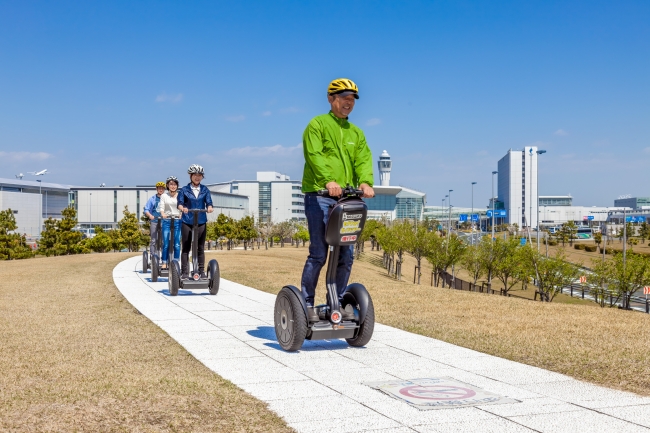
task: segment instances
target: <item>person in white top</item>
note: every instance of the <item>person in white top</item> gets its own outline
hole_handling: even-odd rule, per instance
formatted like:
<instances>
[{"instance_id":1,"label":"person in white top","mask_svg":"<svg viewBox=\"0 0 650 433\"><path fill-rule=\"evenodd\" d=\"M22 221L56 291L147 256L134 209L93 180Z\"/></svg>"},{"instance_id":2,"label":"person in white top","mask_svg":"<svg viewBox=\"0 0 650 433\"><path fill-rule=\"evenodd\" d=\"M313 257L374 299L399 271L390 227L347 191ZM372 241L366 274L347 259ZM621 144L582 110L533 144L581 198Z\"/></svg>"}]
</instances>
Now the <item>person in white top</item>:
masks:
<instances>
[{"instance_id":1,"label":"person in white top","mask_svg":"<svg viewBox=\"0 0 650 433\"><path fill-rule=\"evenodd\" d=\"M181 229L181 212L178 208L177 204L178 188L179 185L177 177L171 176L166 179L166 187L167 191L161 195L157 210L163 218L162 223L163 244L162 257L162 268L167 270L171 228L171 216L175 217L174 224L174 259L180 259Z\"/></svg>"}]
</instances>

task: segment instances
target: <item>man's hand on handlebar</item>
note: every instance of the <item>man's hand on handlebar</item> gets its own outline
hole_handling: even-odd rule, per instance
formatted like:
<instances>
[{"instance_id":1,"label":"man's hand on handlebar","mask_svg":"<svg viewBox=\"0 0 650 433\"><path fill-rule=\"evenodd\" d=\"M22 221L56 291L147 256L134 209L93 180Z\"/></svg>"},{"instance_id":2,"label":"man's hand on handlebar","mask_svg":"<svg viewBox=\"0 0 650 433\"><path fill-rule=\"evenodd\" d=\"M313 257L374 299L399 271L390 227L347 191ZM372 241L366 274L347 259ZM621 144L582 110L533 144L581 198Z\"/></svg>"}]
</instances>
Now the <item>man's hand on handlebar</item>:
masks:
<instances>
[{"instance_id":1,"label":"man's hand on handlebar","mask_svg":"<svg viewBox=\"0 0 650 433\"><path fill-rule=\"evenodd\" d=\"M330 197L340 197L342 194L342 190L340 186L335 182L333 181L326 184L326 188Z\"/></svg>"},{"instance_id":2,"label":"man's hand on handlebar","mask_svg":"<svg viewBox=\"0 0 650 433\"><path fill-rule=\"evenodd\" d=\"M363 198L370 198L374 197L375 194L373 188L368 185L364 183L359 186L359 187L363 192Z\"/></svg>"},{"instance_id":3,"label":"man's hand on handlebar","mask_svg":"<svg viewBox=\"0 0 650 433\"><path fill-rule=\"evenodd\" d=\"M213 211L213 207L212 206L208 206L207 208L207 212L210 213L214 212Z\"/></svg>"},{"instance_id":4,"label":"man's hand on handlebar","mask_svg":"<svg viewBox=\"0 0 650 433\"><path fill-rule=\"evenodd\" d=\"M185 214L189 213L188 212L188 208L182 206L178 206L178 209Z\"/></svg>"}]
</instances>

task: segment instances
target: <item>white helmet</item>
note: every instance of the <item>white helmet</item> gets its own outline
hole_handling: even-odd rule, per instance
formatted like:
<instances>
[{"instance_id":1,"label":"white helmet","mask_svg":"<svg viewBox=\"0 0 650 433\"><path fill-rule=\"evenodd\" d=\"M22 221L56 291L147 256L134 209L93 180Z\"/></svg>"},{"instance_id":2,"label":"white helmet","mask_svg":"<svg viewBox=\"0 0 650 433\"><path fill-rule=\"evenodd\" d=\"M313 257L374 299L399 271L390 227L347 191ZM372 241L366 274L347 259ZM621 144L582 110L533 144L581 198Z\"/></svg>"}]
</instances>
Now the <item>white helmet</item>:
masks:
<instances>
[{"instance_id":1,"label":"white helmet","mask_svg":"<svg viewBox=\"0 0 650 433\"><path fill-rule=\"evenodd\" d=\"M202 166L196 164L192 164L188 169L188 174L199 174L203 175L204 174L204 170Z\"/></svg>"},{"instance_id":2,"label":"white helmet","mask_svg":"<svg viewBox=\"0 0 650 433\"><path fill-rule=\"evenodd\" d=\"M174 176L170 176L166 179L166 181L165 183L168 188L169 182L171 182L172 181L176 183L176 185L179 185L179 183L178 179Z\"/></svg>"}]
</instances>

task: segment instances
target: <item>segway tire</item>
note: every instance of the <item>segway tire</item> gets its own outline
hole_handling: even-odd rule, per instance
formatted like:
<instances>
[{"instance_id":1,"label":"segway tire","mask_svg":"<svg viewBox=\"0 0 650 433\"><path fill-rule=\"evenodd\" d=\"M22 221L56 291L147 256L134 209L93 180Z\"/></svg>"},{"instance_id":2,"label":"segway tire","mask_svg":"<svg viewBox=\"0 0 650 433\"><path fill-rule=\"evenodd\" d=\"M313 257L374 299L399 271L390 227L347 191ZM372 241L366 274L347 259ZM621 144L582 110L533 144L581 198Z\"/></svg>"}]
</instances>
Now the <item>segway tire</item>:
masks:
<instances>
[{"instance_id":1,"label":"segway tire","mask_svg":"<svg viewBox=\"0 0 650 433\"><path fill-rule=\"evenodd\" d=\"M179 291L180 283L180 276L178 272L177 267L175 263L171 263L169 272L168 283L169 292L171 296L177 296Z\"/></svg>"},{"instance_id":2,"label":"segway tire","mask_svg":"<svg viewBox=\"0 0 650 433\"><path fill-rule=\"evenodd\" d=\"M277 296L275 304L274 315L276 337L280 345L285 351L292 352L301 348L304 342L308 330L307 323L307 319L303 309L302 304L295 293L291 289L283 288Z\"/></svg>"},{"instance_id":3,"label":"segway tire","mask_svg":"<svg viewBox=\"0 0 650 433\"><path fill-rule=\"evenodd\" d=\"M142 272L145 273L148 271L148 253L145 249L145 251L143 251L142 266Z\"/></svg>"},{"instance_id":4,"label":"segway tire","mask_svg":"<svg viewBox=\"0 0 650 433\"><path fill-rule=\"evenodd\" d=\"M209 293L216 296L219 290L220 280L220 273L219 266L217 260L213 259L208 263L209 281L208 285L209 289Z\"/></svg>"},{"instance_id":5,"label":"segway tire","mask_svg":"<svg viewBox=\"0 0 650 433\"><path fill-rule=\"evenodd\" d=\"M158 281L159 271L159 260L157 256L153 255L151 258L152 265L151 272L151 280L152 282L156 282Z\"/></svg>"},{"instance_id":6,"label":"segway tire","mask_svg":"<svg viewBox=\"0 0 650 433\"><path fill-rule=\"evenodd\" d=\"M365 320L361 323L359 328L355 337L346 339L349 345L355 347L360 347L364 346L371 340L374 330L375 319L374 306L371 299L369 299Z\"/></svg>"}]
</instances>

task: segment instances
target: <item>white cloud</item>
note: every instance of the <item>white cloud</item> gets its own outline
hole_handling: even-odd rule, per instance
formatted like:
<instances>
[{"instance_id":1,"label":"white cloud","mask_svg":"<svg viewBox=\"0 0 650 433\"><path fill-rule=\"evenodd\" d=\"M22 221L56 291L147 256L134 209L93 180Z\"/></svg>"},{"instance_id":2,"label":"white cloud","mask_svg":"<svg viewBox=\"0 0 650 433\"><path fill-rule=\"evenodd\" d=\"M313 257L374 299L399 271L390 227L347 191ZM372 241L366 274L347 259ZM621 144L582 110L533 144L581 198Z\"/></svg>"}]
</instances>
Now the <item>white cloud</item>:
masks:
<instances>
[{"instance_id":1,"label":"white cloud","mask_svg":"<svg viewBox=\"0 0 650 433\"><path fill-rule=\"evenodd\" d=\"M558 130L554 132L554 135L561 136L566 136L570 134L566 131L562 129L558 129Z\"/></svg>"},{"instance_id":2,"label":"white cloud","mask_svg":"<svg viewBox=\"0 0 650 433\"><path fill-rule=\"evenodd\" d=\"M249 146L231 149L226 152L228 155L246 157L264 157L278 155L289 155L303 148L301 143L294 147L285 147L278 144L278 145L263 147L255 147Z\"/></svg>"},{"instance_id":3,"label":"white cloud","mask_svg":"<svg viewBox=\"0 0 650 433\"><path fill-rule=\"evenodd\" d=\"M0 151L0 159L15 161L25 161L29 160L34 161L41 161L54 157L50 154L45 152L8 152Z\"/></svg>"},{"instance_id":4,"label":"white cloud","mask_svg":"<svg viewBox=\"0 0 650 433\"><path fill-rule=\"evenodd\" d=\"M272 112L270 111L264 111L262 114L262 116L266 116L265 117L273 115L272 114Z\"/></svg>"},{"instance_id":5,"label":"white cloud","mask_svg":"<svg viewBox=\"0 0 650 433\"><path fill-rule=\"evenodd\" d=\"M164 92L163 93L157 96L155 100L155 102L160 103L168 102L173 103L177 103L181 102L183 98L183 94L182 93L174 94L168 94Z\"/></svg>"},{"instance_id":6,"label":"white cloud","mask_svg":"<svg viewBox=\"0 0 650 433\"><path fill-rule=\"evenodd\" d=\"M231 122L240 122L246 119L244 115L237 115L235 116L226 116L225 119L226 121Z\"/></svg>"},{"instance_id":7,"label":"white cloud","mask_svg":"<svg viewBox=\"0 0 650 433\"><path fill-rule=\"evenodd\" d=\"M380 124L381 122L382 121L378 118L371 118L366 122L366 126L375 126Z\"/></svg>"}]
</instances>

